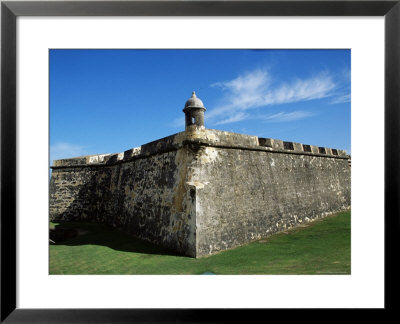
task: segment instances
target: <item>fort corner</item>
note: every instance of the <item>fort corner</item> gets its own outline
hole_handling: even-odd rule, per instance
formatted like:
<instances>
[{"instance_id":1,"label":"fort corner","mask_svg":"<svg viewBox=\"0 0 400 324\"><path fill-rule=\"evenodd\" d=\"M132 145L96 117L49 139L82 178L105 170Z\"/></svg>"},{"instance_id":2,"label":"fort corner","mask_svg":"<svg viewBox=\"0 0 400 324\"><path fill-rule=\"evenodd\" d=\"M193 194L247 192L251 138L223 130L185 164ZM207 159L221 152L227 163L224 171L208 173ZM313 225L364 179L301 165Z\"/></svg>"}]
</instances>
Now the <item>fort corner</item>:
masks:
<instances>
[{"instance_id":1,"label":"fort corner","mask_svg":"<svg viewBox=\"0 0 400 324\"><path fill-rule=\"evenodd\" d=\"M204 119L206 108L194 92L184 105L185 131L143 145L122 153L87 156L54 161L50 183L50 221L87 221L105 223L133 236L165 247L184 255L200 257L231 248L342 210L350 208L350 175L349 156L341 150L234 133L205 128Z\"/></svg>"}]
</instances>

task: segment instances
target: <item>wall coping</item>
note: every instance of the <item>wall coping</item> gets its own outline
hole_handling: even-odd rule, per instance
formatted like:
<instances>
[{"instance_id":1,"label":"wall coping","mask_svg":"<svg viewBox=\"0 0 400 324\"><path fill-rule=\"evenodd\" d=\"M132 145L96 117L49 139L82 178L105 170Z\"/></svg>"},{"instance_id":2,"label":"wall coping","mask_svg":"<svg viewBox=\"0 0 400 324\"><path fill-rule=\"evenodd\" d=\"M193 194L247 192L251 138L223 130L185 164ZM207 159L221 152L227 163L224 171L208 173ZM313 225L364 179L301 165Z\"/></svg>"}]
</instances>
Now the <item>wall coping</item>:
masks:
<instances>
[{"instance_id":1,"label":"wall coping","mask_svg":"<svg viewBox=\"0 0 400 324\"><path fill-rule=\"evenodd\" d=\"M258 146L253 146L233 145L225 144L227 145L220 144L216 144L208 141L200 140L186 140L182 143L185 145L195 145L211 147L229 149L247 150L252 151L261 151L274 153L285 154L302 155L322 157L329 158L339 159L343 159L347 160L350 158L347 154L342 156L330 154L324 154L309 152L291 150L277 149L268 147Z\"/></svg>"},{"instance_id":2,"label":"wall coping","mask_svg":"<svg viewBox=\"0 0 400 324\"><path fill-rule=\"evenodd\" d=\"M185 146L191 147L196 150L199 146L255 151L261 151L282 154L288 154L312 156L341 159L349 160L350 156L343 150L340 150L317 146L285 141L242 134L198 127L190 132L181 132L142 145L142 146L130 149L121 153L92 155L66 159L54 160L54 165L50 166L53 169L90 167L103 167L115 165L149 157L156 154L160 154L175 151Z\"/></svg>"}]
</instances>

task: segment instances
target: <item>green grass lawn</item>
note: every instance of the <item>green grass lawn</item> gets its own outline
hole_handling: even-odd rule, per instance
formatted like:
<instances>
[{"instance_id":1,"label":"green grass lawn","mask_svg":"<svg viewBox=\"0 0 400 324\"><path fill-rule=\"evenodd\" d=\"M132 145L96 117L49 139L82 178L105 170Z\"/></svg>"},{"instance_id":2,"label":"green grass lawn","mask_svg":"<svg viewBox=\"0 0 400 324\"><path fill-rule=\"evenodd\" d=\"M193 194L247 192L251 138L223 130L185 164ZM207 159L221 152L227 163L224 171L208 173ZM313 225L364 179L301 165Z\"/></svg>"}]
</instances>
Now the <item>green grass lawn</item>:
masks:
<instances>
[{"instance_id":1,"label":"green grass lawn","mask_svg":"<svg viewBox=\"0 0 400 324\"><path fill-rule=\"evenodd\" d=\"M148 243L137 240L110 228L98 224L88 223L51 224L51 226L76 227L82 230L80 235L66 241L50 245L50 274L203 274L207 273L220 274L350 274L350 212L343 212L292 230L278 234L214 255L197 259L173 255L167 251Z\"/></svg>"}]
</instances>

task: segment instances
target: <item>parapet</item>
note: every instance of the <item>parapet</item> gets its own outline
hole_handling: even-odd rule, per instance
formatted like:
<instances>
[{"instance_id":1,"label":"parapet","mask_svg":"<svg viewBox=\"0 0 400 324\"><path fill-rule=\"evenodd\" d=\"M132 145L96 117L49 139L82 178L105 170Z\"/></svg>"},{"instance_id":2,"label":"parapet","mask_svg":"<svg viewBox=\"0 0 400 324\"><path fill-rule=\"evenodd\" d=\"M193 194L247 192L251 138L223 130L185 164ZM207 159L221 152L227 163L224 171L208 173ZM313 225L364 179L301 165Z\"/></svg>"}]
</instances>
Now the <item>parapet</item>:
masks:
<instances>
[{"instance_id":1,"label":"parapet","mask_svg":"<svg viewBox=\"0 0 400 324\"><path fill-rule=\"evenodd\" d=\"M129 161L133 159L144 158L156 154L175 150L179 148L179 142L175 138L181 138L184 132L182 132L150 142L139 147L133 148L120 153L109 154L91 155L59 160L55 160L53 166L50 167L54 169L70 167L91 167L112 165Z\"/></svg>"},{"instance_id":2,"label":"parapet","mask_svg":"<svg viewBox=\"0 0 400 324\"><path fill-rule=\"evenodd\" d=\"M199 145L224 148L229 149L238 149L258 151L265 151L278 153L312 155L324 157L343 158L348 160L349 157L344 150L335 149L324 147L280 140L278 139L266 138L211 129L199 128L194 128L187 132L184 143L190 144L191 143Z\"/></svg>"},{"instance_id":3,"label":"parapet","mask_svg":"<svg viewBox=\"0 0 400 324\"><path fill-rule=\"evenodd\" d=\"M265 138L254 136L199 127L191 127L189 130L171 135L142 145L142 146L130 149L121 153L109 154L91 155L59 160L55 160L52 168L103 166L126 162L133 159L144 158L153 155L176 150L186 145L193 144L203 146L219 147L229 149L238 149L260 151L266 151L278 153L297 154L312 155L339 158L350 158L344 150L335 149L279 140L280 139Z\"/></svg>"},{"instance_id":4,"label":"parapet","mask_svg":"<svg viewBox=\"0 0 400 324\"><path fill-rule=\"evenodd\" d=\"M344 150L335 149L324 147L320 147L312 145L298 143L279 140L278 139L264 138L259 137L258 140L260 146L267 147L278 150L282 151L302 153L326 156L343 157L347 158L349 157Z\"/></svg>"},{"instance_id":5,"label":"parapet","mask_svg":"<svg viewBox=\"0 0 400 324\"><path fill-rule=\"evenodd\" d=\"M100 154L98 155L91 155L83 156L72 158L65 159L55 160L54 161L53 167L77 166L83 164L106 163L106 161L110 159L110 157L114 154Z\"/></svg>"}]
</instances>

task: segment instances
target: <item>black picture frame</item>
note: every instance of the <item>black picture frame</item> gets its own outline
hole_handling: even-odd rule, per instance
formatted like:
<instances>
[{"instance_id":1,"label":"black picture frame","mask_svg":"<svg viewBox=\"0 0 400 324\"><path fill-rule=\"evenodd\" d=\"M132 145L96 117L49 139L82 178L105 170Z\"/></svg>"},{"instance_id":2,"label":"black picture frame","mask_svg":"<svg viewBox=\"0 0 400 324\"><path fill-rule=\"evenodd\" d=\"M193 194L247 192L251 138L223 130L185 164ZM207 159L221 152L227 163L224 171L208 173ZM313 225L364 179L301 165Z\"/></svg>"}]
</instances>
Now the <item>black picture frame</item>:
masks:
<instances>
[{"instance_id":1,"label":"black picture frame","mask_svg":"<svg viewBox=\"0 0 400 324\"><path fill-rule=\"evenodd\" d=\"M396 297L399 286L397 270L393 265L398 256L397 250L400 224L399 165L400 147L399 142L400 112L400 0L388 1L326 1L320 0L310 1L260 0L258 1L63 1L1 1L1 8L1 297L1 322L10 323L88 323L173 322L181 323L208 322L235 322L239 313L256 318L264 310L237 310L219 309L215 310L159 309L16 309L16 302L16 121L16 17L21 16L384 16L385 20L385 186L385 311L393 310L397 308Z\"/></svg>"}]
</instances>

